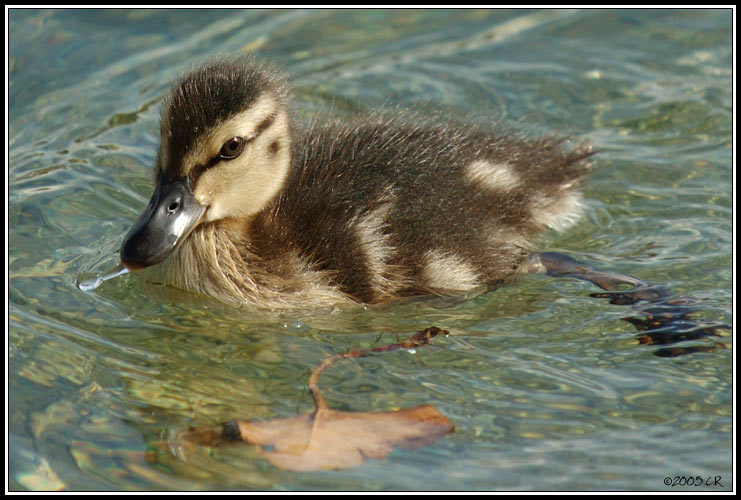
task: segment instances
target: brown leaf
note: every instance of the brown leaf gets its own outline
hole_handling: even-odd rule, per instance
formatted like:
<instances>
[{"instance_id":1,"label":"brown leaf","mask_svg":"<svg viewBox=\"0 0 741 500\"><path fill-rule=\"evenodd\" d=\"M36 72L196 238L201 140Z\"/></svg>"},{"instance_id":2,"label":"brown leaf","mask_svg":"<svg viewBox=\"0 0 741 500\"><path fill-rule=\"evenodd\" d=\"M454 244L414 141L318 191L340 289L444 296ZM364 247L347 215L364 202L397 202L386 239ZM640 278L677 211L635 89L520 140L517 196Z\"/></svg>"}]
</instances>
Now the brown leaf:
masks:
<instances>
[{"instance_id":1,"label":"brown leaf","mask_svg":"<svg viewBox=\"0 0 741 500\"><path fill-rule=\"evenodd\" d=\"M216 446L238 442L244 442L261 446L260 450L272 464L280 468L293 471L305 471L346 468L357 466L371 458L380 459L387 457L395 448L413 449L429 445L455 430L454 425L433 406L427 405L387 412L352 412L332 410L327 405L318 388L318 378L323 370L338 360L366 356L372 353L385 352L402 347L409 348L428 344L433 336L445 331L432 327L418 333L405 342L380 347L368 350L357 350L327 358L312 374L309 384L317 409L312 413L289 418L266 421L232 421L221 426L191 429L180 435L179 444L197 444Z\"/></svg>"},{"instance_id":2,"label":"brown leaf","mask_svg":"<svg viewBox=\"0 0 741 500\"><path fill-rule=\"evenodd\" d=\"M385 458L396 448L414 449L431 444L454 430L453 424L433 406L423 405L417 407L387 412L351 412L321 409L312 414L305 414L297 417L263 422L242 421L237 423L242 440L262 446L262 453L275 465L283 469L295 471L348 468L362 464L370 458L377 459Z\"/></svg>"}]
</instances>

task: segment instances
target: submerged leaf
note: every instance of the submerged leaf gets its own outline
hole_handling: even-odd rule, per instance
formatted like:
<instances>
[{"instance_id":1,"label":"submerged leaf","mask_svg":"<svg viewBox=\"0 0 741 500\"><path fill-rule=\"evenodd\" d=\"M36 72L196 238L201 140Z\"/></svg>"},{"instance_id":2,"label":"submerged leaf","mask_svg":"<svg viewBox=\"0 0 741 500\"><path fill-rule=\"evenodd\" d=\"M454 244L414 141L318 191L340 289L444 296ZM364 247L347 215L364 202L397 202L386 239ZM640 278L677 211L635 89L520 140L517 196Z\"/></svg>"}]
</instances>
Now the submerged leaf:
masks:
<instances>
[{"instance_id":1,"label":"submerged leaf","mask_svg":"<svg viewBox=\"0 0 741 500\"><path fill-rule=\"evenodd\" d=\"M235 421L216 428L191 430L181 437L187 442L212 446L241 441L261 446L261 451L271 463L280 468L293 471L309 471L321 469L336 469L353 467L372 459L386 458L395 448L412 449L426 446L454 431L454 425L433 406L423 405L418 407L386 412L348 412L321 408L312 414L304 414L296 417L266 421Z\"/></svg>"},{"instance_id":2,"label":"submerged leaf","mask_svg":"<svg viewBox=\"0 0 741 500\"><path fill-rule=\"evenodd\" d=\"M309 384L317 408L313 413L300 415L296 417L266 421L233 421L220 426L191 429L180 435L180 444L196 444L214 446L243 442L259 445L261 451L271 463L280 468L293 471L305 471L347 468L359 465L370 459L381 459L387 457L395 448L412 449L427 446L455 430L450 421L433 406L427 405L387 412L350 412L329 409L317 386L318 378L322 370L338 360L366 356L373 352L383 352L402 347L407 348L428 344L431 338L443 331L434 326L418 333L406 342L384 346L369 350L358 350L328 358L312 373Z\"/></svg>"}]
</instances>

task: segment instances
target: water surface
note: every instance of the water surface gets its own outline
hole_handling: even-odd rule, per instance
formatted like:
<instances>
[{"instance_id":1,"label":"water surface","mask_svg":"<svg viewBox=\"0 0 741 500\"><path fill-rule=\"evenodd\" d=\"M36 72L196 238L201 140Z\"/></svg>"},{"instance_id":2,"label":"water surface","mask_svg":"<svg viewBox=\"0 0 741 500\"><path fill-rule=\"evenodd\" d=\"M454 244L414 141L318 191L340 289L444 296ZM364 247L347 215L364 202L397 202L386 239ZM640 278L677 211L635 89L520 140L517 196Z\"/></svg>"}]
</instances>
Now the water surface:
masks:
<instances>
[{"instance_id":1,"label":"water surface","mask_svg":"<svg viewBox=\"0 0 741 500\"><path fill-rule=\"evenodd\" d=\"M703 300L703 319L732 323L732 20L730 11L284 10L11 10L9 14L8 288L9 428L9 489L14 490L692 490L730 490L732 483L732 336L722 340L730 348L667 359L654 356L655 347L638 345L626 308L588 297L595 288L586 283L536 276L466 301L413 300L377 307L275 314L240 311L202 298L151 288L135 273L116 278L89 292L78 289L76 281L113 268L122 237L143 209L151 192L151 168L157 146L159 101L168 84L197 60L218 52L257 51L291 73L297 110L308 115L393 105L431 104L464 115L507 122L530 135L558 132L577 142L590 140L600 152L585 188L588 212L575 228L543 237L540 249L563 251L597 266L662 284ZM452 332L433 347L345 362L327 371L321 381L329 404L345 410L370 411L433 404L455 424L457 431L434 445L343 471L292 473L274 468L250 446L177 453L167 445L178 429L235 419L288 417L312 408L305 386L308 374L324 357L351 349L385 344L432 324ZM720 487L671 488L663 480L677 476L721 477Z\"/></svg>"}]
</instances>

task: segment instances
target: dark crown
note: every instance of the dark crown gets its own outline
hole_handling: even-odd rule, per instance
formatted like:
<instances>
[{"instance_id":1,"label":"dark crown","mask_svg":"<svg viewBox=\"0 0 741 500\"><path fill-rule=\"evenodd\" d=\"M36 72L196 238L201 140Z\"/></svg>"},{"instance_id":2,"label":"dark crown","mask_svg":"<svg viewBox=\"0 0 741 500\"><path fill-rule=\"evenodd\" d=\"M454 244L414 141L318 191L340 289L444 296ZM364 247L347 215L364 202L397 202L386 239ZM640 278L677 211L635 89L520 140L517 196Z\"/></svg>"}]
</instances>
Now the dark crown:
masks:
<instances>
[{"instance_id":1,"label":"dark crown","mask_svg":"<svg viewBox=\"0 0 741 500\"><path fill-rule=\"evenodd\" d=\"M183 76L167 93L163 102L161 125L162 147L168 148L169 165L161 165L166 174L174 174L179 167L184 156L197 141L209 130L218 124L245 110L255 103L259 96L269 93L280 103L284 102L287 91L284 77L278 70L251 57L237 57L212 59L202 67Z\"/></svg>"}]
</instances>

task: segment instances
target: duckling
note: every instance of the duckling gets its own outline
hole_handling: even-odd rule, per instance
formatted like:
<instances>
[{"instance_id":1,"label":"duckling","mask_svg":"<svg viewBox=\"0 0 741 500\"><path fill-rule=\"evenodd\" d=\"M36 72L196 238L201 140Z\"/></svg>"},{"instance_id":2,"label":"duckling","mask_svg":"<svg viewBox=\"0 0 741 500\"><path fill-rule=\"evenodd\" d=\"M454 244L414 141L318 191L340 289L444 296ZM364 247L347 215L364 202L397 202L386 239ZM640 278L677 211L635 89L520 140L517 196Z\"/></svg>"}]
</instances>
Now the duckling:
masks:
<instances>
[{"instance_id":1,"label":"duckling","mask_svg":"<svg viewBox=\"0 0 741 500\"><path fill-rule=\"evenodd\" d=\"M125 237L120 253L122 264L130 271L151 267L151 280L233 304L272 308L322 306L344 303L375 303L418 294L456 294L488 289L512 279L523 265L534 236L548 228L563 229L574 223L583 205L578 186L589 170L590 145L568 148L566 139L551 137L529 139L498 133L490 126L457 123L436 113L375 112L365 116L301 120L289 108L287 78L273 66L250 57L215 58L179 79L165 96L161 116L161 142L154 166L155 189L147 208Z\"/></svg>"}]
</instances>

